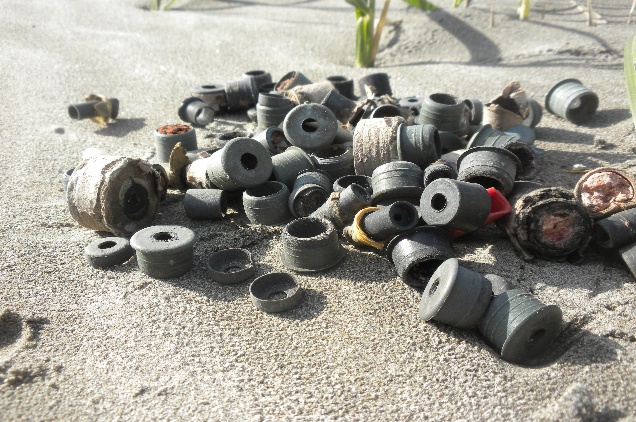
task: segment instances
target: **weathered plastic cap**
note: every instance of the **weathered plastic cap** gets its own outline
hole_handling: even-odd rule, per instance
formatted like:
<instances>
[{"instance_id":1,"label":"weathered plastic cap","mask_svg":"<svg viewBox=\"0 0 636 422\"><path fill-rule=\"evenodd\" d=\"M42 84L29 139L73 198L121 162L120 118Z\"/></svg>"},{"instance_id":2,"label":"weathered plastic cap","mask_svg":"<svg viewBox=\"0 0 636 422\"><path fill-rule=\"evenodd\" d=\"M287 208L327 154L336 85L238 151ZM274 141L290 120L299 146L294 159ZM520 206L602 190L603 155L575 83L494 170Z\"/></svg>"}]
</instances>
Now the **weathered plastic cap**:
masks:
<instances>
[{"instance_id":1,"label":"weathered plastic cap","mask_svg":"<svg viewBox=\"0 0 636 422\"><path fill-rule=\"evenodd\" d=\"M139 267L144 273L151 277L161 279L178 277L184 275L191 269L193 262L193 249L198 239L196 233L186 227L171 225L160 225L149 227L139 231L132 236L130 243L135 250Z\"/></svg>"},{"instance_id":2,"label":"weathered plastic cap","mask_svg":"<svg viewBox=\"0 0 636 422\"><path fill-rule=\"evenodd\" d=\"M207 267L208 273L213 280L223 284L236 284L250 279L255 273L255 268L253 264L251 255L248 250L237 248L231 248L217 252L210 257L207 262Z\"/></svg>"},{"instance_id":3,"label":"weathered plastic cap","mask_svg":"<svg viewBox=\"0 0 636 422\"><path fill-rule=\"evenodd\" d=\"M215 113L213 109L198 97L189 97L183 101L178 110L178 115L181 120L192 124L196 126L204 127L213 121L215 116Z\"/></svg>"},{"instance_id":4,"label":"weathered plastic cap","mask_svg":"<svg viewBox=\"0 0 636 422\"><path fill-rule=\"evenodd\" d=\"M299 272L316 272L328 269L339 263L345 255L347 251L339 244L338 235L332 223L328 220L322 218L306 217L294 220L285 227L282 234L283 250L281 254L281 261L286 267Z\"/></svg>"},{"instance_id":5,"label":"weathered plastic cap","mask_svg":"<svg viewBox=\"0 0 636 422\"><path fill-rule=\"evenodd\" d=\"M85 247L85 259L92 267L99 268L105 268L125 263L135 253L127 239L120 237L106 237L94 240Z\"/></svg>"},{"instance_id":6,"label":"weathered plastic cap","mask_svg":"<svg viewBox=\"0 0 636 422\"><path fill-rule=\"evenodd\" d=\"M482 226L488 217L491 210L491 203L490 196L485 188L478 184L442 178L430 183L425 189L421 197L420 206L422 217L427 224L468 232L473 231Z\"/></svg>"},{"instance_id":7,"label":"weathered plastic cap","mask_svg":"<svg viewBox=\"0 0 636 422\"><path fill-rule=\"evenodd\" d=\"M504 360L515 363L523 363L538 357L555 337L559 331L562 321L562 312L558 306L544 304L532 295L520 289L513 289L504 292L492 299L479 325L479 330L486 338L500 353Z\"/></svg>"},{"instance_id":8,"label":"weathered plastic cap","mask_svg":"<svg viewBox=\"0 0 636 422\"><path fill-rule=\"evenodd\" d=\"M308 151L312 151L324 146L332 143L336 135L338 128L338 123L336 117L331 110L324 106L319 104L302 104L291 110L287 115L283 123L283 129L287 138L293 145Z\"/></svg>"},{"instance_id":9,"label":"weathered plastic cap","mask_svg":"<svg viewBox=\"0 0 636 422\"><path fill-rule=\"evenodd\" d=\"M252 283L249 288L252 303L261 311L272 313L285 311L298 305L302 299L303 293L302 287L298 285L293 276L287 273L270 273L257 278Z\"/></svg>"},{"instance_id":10,"label":"weathered plastic cap","mask_svg":"<svg viewBox=\"0 0 636 422\"><path fill-rule=\"evenodd\" d=\"M492 290L490 282L480 274L459 266L458 259L452 258L442 263L433 274L422 295L419 310L420 318L427 321L432 319L459 328L470 328L475 326L484 313L490 301Z\"/></svg>"},{"instance_id":11,"label":"weathered plastic cap","mask_svg":"<svg viewBox=\"0 0 636 422\"><path fill-rule=\"evenodd\" d=\"M571 122L577 124L581 124L591 119L598 107L599 103L599 99L597 95L586 87L577 79L565 79L556 84L547 94L545 102L546 109L551 113L566 119Z\"/></svg>"}]
</instances>

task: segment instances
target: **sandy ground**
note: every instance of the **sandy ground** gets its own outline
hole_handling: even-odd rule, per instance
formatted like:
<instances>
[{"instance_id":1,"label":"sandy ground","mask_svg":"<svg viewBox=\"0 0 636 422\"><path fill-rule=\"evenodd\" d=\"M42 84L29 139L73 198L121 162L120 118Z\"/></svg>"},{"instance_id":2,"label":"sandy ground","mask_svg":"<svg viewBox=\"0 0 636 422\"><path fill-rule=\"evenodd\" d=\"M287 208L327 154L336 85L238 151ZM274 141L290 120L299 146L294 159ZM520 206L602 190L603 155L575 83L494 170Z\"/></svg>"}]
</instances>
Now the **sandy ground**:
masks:
<instances>
[{"instance_id":1,"label":"sandy ground","mask_svg":"<svg viewBox=\"0 0 636 422\"><path fill-rule=\"evenodd\" d=\"M403 285L386 259L348 246L348 256L339 266L322 274L297 276L307 293L301 307L278 316L261 313L250 304L246 283L228 288L209 281L203 264L211 252L230 247L248 247L258 263L258 275L284 269L279 261L280 229L251 226L236 209L222 222L196 222L185 219L180 194L172 191L156 218L158 224L186 224L199 234L193 271L180 279L164 281L151 279L140 272L134 259L109 271L94 270L83 261L83 247L98 235L74 223L62 198L60 174L78 163L87 147L118 155L149 156L155 127L177 121L176 110L191 86L231 80L250 69L267 69L277 78L296 68L315 81L337 73L357 78L370 71L353 68L354 10L343 1L194 1L174 11L150 13L135 1L5 0L0 15L0 140L0 315L0 419L7 420L202 420L429 420L628 419L636 416L636 283L622 264L589 251L580 265L539 261L527 264L518 258L507 239L496 227L487 227L453 245L463 265L476 271L498 273L530 290L543 301L562 307L564 328L540 366L525 367L504 363L477 333L422 322L417 315L418 293ZM634 133L623 80L622 48L635 27L625 24L631 0L595 1L605 24L587 28L584 15L569 0L539 1L530 21L520 23L515 16L516 0L497 1L494 28L488 28L490 0L474 0L470 8L451 9L449 0L437 0L444 8L427 15L394 0L378 60L378 70L389 73L396 97L438 91L487 101L515 78L540 102L553 84L564 78L577 77L602 98L599 112L587 126L579 127L547 114L538 129L538 146L548 152L538 157L539 179L549 185L573 187L578 177L565 171L574 164L617 165L635 172ZM89 121L70 121L65 107L92 92L120 98L120 119L104 129ZM241 116L225 116L198 133L200 145L210 145L215 135L247 124Z\"/></svg>"}]
</instances>

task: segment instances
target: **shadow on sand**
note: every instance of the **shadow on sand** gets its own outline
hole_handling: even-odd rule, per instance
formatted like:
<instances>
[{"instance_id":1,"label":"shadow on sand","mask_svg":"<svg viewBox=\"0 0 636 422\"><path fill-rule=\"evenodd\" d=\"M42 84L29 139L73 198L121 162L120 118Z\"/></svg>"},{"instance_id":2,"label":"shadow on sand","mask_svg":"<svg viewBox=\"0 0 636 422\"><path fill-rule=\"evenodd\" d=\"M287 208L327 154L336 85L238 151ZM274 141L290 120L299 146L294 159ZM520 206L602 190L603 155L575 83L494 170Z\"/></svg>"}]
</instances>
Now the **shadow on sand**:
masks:
<instances>
[{"instance_id":1,"label":"shadow on sand","mask_svg":"<svg viewBox=\"0 0 636 422\"><path fill-rule=\"evenodd\" d=\"M111 137L124 137L133 132L140 130L146 126L144 118L119 118L114 121L107 126L95 132L99 135Z\"/></svg>"}]
</instances>

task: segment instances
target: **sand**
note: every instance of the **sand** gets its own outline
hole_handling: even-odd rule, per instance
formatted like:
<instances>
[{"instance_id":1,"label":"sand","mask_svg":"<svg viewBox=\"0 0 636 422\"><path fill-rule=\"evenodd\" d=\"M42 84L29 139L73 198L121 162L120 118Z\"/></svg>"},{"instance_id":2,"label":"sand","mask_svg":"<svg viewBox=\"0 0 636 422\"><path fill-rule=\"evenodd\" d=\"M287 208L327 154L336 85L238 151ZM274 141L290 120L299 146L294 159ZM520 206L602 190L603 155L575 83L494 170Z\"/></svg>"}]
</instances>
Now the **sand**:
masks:
<instances>
[{"instance_id":1,"label":"sand","mask_svg":"<svg viewBox=\"0 0 636 422\"><path fill-rule=\"evenodd\" d=\"M116 155L152 156L152 131L163 124L178 123L177 108L191 86L231 80L250 69L268 69L277 79L290 70L300 70L315 82L337 73L357 78L373 70L353 68L354 12L344 1L197 1L168 12L149 12L136 0L102 2L5 0L0 15L0 140L0 407L2 420L467 420L612 419L636 417L636 283L623 264L589 250L581 264L521 261L502 232L492 225L454 243L461 264L476 271L499 274L531 291L542 301L562 307L564 328L540 366L524 367L503 362L477 333L421 321L416 313L420 295L403 284L386 258L348 246L348 255L340 265L321 274L296 276L307 293L300 307L277 316L259 312L250 303L246 284L227 287L209 281L203 264L211 253L231 246L248 248L258 264L257 275L284 269L280 261L280 229L253 226L234 208L223 222L194 222L185 218L179 192L171 192L156 217L156 224L185 224L199 234L193 271L176 280L154 280L139 272L135 260L109 270L94 270L83 261L83 247L98 236L72 221L62 196L61 173L78 164L87 147ZM594 2L605 23L588 28L585 16L569 0L541 1L527 23L515 17L516 0L496 1L495 27L488 28L491 1L473 0L470 8L451 9L449 0L437 0L443 8L427 15L394 0L375 70L389 73L396 97L444 91L465 98L490 99L515 78L539 102L558 80L575 77L599 95L602 105L591 123L579 127L546 113L537 131L537 145L547 152L537 157L538 181L572 189L579 176L566 172L575 163L589 166L616 165L635 173L634 132L623 79L622 48L635 27L625 24L631 0ZM70 121L65 108L91 92L120 99L120 118L104 129L89 121ZM199 145L211 145L216 135L235 128L250 128L244 116L221 116L207 129L198 131Z\"/></svg>"}]
</instances>

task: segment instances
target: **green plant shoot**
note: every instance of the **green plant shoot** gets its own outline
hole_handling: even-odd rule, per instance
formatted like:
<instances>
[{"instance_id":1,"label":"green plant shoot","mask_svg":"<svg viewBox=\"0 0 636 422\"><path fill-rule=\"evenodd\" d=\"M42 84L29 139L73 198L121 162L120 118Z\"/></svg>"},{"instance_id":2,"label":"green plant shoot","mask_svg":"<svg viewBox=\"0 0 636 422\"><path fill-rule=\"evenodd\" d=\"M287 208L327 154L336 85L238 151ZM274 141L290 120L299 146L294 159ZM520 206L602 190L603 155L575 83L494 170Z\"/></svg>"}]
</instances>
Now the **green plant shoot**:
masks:
<instances>
[{"instance_id":1,"label":"green plant shoot","mask_svg":"<svg viewBox=\"0 0 636 422\"><path fill-rule=\"evenodd\" d=\"M367 67L372 65L371 56L373 46L374 30L374 22L375 0L345 0L349 3L354 6L356 15L356 32L355 61L357 67Z\"/></svg>"},{"instance_id":2,"label":"green plant shoot","mask_svg":"<svg viewBox=\"0 0 636 422\"><path fill-rule=\"evenodd\" d=\"M629 38L625 46L624 53L624 71L627 90L632 116L636 126L636 48L636 34Z\"/></svg>"},{"instance_id":3,"label":"green plant shoot","mask_svg":"<svg viewBox=\"0 0 636 422\"><path fill-rule=\"evenodd\" d=\"M389 6L391 0L386 0L383 7L377 27L375 27L375 0L345 0L355 8L356 18L356 33L355 56L355 63L357 67L369 67L373 66L375 61L383 28L387 20L387 15ZM426 11L434 10L437 8L426 0L403 0L408 4Z\"/></svg>"},{"instance_id":4,"label":"green plant shoot","mask_svg":"<svg viewBox=\"0 0 636 422\"><path fill-rule=\"evenodd\" d=\"M523 20L524 19L528 19L530 14L531 4L530 5L530 0L520 0L519 14L519 18Z\"/></svg>"}]
</instances>

